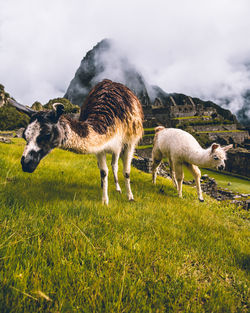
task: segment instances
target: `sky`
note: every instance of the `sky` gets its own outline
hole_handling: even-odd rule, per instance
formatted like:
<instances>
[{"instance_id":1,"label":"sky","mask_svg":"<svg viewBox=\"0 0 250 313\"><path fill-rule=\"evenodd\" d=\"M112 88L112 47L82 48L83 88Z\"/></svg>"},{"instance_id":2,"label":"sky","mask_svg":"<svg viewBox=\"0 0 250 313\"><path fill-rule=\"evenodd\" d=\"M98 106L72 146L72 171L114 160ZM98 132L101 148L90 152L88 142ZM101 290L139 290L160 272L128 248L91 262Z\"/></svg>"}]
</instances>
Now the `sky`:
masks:
<instances>
[{"instance_id":1,"label":"sky","mask_svg":"<svg viewBox=\"0 0 250 313\"><path fill-rule=\"evenodd\" d=\"M206 100L212 100L225 107L227 104L234 113L243 106L243 95L250 87L250 0L103 0L0 0L0 82L17 101L30 106L35 100L45 104L49 99L63 96L83 57L98 42L105 38L113 39L150 84L158 85L167 92L179 92Z\"/></svg>"}]
</instances>

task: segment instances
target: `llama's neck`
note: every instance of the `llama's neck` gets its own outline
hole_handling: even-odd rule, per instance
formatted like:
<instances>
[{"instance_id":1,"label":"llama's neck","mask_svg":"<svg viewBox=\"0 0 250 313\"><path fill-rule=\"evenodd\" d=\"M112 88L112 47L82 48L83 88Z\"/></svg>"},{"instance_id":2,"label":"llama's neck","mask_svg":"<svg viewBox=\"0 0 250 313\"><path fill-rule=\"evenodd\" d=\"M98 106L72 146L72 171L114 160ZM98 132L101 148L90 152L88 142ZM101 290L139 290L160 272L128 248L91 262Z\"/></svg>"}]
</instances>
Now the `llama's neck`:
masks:
<instances>
[{"instance_id":1,"label":"llama's neck","mask_svg":"<svg viewBox=\"0 0 250 313\"><path fill-rule=\"evenodd\" d=\"M60 126L62 134L62 138L61 142L60 147L66 150L69 150L78 153L83 153L83 154L87 153L92 152L93 148L95 145L92 138L91 139L90 132L91 132L90 127L86 122L81 122L77 120L70 119L69 117L62 117L60 121Z\"/></svg>"},{"instance_id":2,"label":"llama's neck","mask_svg":"<svg viewBox=\"0 0 250 313\"><path fill-rule=\"evenodd\" d=\"M62 134L62 138L61 142L60 147L66 150L69 150L74 152L83 154L90 153L97 153L103 150L108 144L111 139L114 135L113 131L108 131L102 134L100 134L94 130L90 124L86 121L75 120L65 116L63 116L59 121L60 126Z\"/></svg>"},{"instance_id":3,"label":"llama's neck","mask_svg":"<svg viewBox=\"0 0 250 313\"><path fill-rule=\"evenodd\" d=\"M200 167L209 167L210 161L210 150L206 149L204 149L201 147L200 147L194 151L194 152L189 155L189 163L194 164Z\"/></svg>"}]
</instances>

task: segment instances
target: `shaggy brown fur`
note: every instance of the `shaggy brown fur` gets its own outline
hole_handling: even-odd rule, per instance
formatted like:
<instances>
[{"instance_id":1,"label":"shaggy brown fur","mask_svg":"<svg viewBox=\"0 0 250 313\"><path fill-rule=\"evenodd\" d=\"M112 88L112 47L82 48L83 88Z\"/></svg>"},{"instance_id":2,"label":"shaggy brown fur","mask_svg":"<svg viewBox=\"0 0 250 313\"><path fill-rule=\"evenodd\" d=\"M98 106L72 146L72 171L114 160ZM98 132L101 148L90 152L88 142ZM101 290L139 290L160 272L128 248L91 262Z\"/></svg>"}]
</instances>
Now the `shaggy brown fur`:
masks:
<instances>
[{"instance_id":1,"label":"shaggy brown fur","mask_svg":"<svg viewBox=\"0 0 250 313\"><path fill-rule=\"evenodd\" d=\"M118 119L122 122L130 120L129 115L139 114L139 117L142 121L143 117L143 113L141 105L137 97L125 86L119 83L113 82L106 79L96 85L90 92L83 105L81 109L80 121L87 121L97 133L101 134L105 134L110 126L115 126L116 122L115 120ZM136 124L132 125L133 132L136 132Z\"/></svg>"}]
</instances>

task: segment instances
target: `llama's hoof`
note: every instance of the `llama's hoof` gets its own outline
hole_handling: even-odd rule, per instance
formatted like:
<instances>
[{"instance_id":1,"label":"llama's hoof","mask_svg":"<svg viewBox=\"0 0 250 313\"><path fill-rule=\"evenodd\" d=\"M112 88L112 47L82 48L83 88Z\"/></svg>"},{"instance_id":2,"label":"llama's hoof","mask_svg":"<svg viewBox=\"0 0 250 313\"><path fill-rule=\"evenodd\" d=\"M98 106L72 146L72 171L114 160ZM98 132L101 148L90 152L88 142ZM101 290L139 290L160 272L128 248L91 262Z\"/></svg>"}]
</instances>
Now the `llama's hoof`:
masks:
<instances>
[{"instance_id":1,"label":"llama's hoof","mask_svg":"<svg viewBox=\"0 0 250 313\"><path fill-rule=\"evenodd\" d=\"M102 201L102 205L108 205L109 201L108 199L103 199Z\"/></svg>"},{"instance_id":2,"label":"llama's hoof","mask_svg":"<svg viewBox=\"0 0 250 313\"><path fill-rule=\"evenodd\" d=\"M204 199L202 199L198 198L200 202L204 202Z\"/></svg>"},{"instance_id":3,"label":"llama's hoof","mask_svg":"<svg viewBox=\"0 0 250 313\"><path fill-rule=\"evenodd\" d=\"M137 202L133 199L135 198L131 198L130 200L129 198L129 202Z\"/></svg>"},{"instance_id":4,"label":"llama's hoof","mask_svg":"<svg viewBox=\"0 0 250 313\"><path fill-rule=\"evenodd\" d=\"M121 194L122 194L122 193L121 189L116 189L117 192Z\"/></svg>"},{"instance_id":5,"label":"llama's hoof","mask_svg":"<svg viewBox=\"0 0 250 313\"><path fill-rule=\"evenodd\" d=\"M164 194L165 194L164 187L162 185L160 189L159 188L159 193Z\"/></svg>"}]
</instances>

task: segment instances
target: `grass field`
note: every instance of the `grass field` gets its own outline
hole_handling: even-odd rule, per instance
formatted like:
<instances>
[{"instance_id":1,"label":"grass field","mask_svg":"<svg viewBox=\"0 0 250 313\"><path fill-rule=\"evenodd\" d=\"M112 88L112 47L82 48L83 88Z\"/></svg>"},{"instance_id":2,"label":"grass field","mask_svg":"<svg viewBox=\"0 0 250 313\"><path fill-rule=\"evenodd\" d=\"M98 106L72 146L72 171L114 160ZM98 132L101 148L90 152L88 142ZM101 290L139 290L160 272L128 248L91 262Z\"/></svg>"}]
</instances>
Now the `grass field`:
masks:
<instances>
[{"instance_id":1,"label":"grass field","mask_svg":"<svg viewBox=\"0 0 250 313\"><path fill-rule=\"evenodd\" d=\"M207 118L207 119L212 117L210 116L186 116L184 117L176 117L171 119L174 120L181 120L196 119Z\"/></svg>"},{"instance_id":2,"label":"grass field","mask_svg":"<svg viewBox=\"0 0 250 313\"><path fill-rule=\"evenodd\" d=\"M201 171L202 175L206 174L211 178L215 178L216 181L219 187L226 189L233 190L231 191L242 193L250 193L250 181L246 179L238 177L236 177L222 173L214 171L207 169L201 169ZM193 176L191 174L188 170L184 168L185 179L188 180L193 180Z\"/></svg>"},{"instance_id":3,"label":"grass field","mask_svg":"<svg viewBox=\"0 0 250 313\"><path fill-rule=\"evenodd\" d=\"M237 129L235 130L223 130L207 131L198 131L196 132L200 134L205 133L238 133L247 132L243 130L239 130Z\"/></svg>"},{"instance_id":4,"label":"grass field","mask_svg":"<svg viewBox=\"0 0 250 313\"><path fill-rule=\"evenodd\" d=\"M129 203L124 194L116 194L111 174L109 181L110 206L101 206L101 192L99 176L95 157L79 155L57 149L44 159L33 174L21 172L20 159L24 145L24 140L14 139L14 144L0 144L0 312L249 312L249 221L247 212L226 203L219 203L207 196L202 204L197 199L195 189L184 185L183 199L178 199L177 194L170 181L159 177L156 186L151 185L151 176L133 168L131 173L132 187L136 202ZM124 186L120 169L119 174L122 190Z\"/></svg>"}]
</instances>

